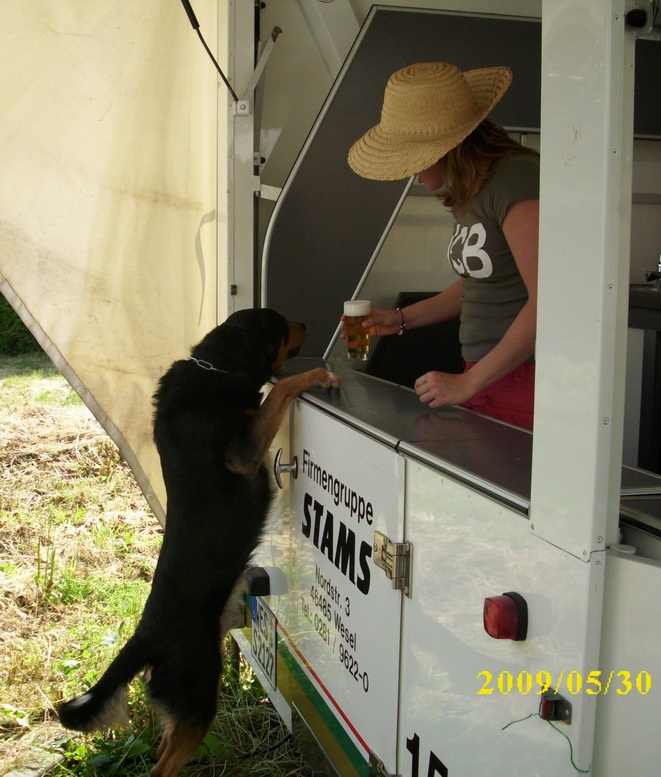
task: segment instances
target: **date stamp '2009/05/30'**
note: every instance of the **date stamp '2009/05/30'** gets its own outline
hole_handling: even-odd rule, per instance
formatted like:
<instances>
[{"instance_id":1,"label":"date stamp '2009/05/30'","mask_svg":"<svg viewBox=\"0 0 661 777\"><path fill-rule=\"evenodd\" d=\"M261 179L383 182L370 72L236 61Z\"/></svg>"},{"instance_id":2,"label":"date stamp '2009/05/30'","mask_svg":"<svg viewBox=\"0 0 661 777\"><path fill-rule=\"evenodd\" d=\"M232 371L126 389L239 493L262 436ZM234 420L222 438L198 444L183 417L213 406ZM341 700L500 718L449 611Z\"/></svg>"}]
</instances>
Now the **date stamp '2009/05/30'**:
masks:
<instances>
[{"instance_id":1,"label":"date stamp '2009/05/30'","mask_svg":"<svg viewBox=\"0 0 661 777\"><path fill-rule=\"evenodd\" d=\"M550 691L557 693L563 690L572 695L577 695L583 692L588 695L604 695L609 694L626 695L632 693L647 695L652 690L652 675L644 669L635 673L627 670L611 671L595 670L585 673L574 670L568 672L560 671L555 674L546 670L540 670L533 673L524 669L516 674L505 669L497 674L487 670L479 671L476 677L482 683L477 690L477 695L490 695L494 694L507 695L514 693L525 695L543 695Z\"/></svg>"}]
</instances>

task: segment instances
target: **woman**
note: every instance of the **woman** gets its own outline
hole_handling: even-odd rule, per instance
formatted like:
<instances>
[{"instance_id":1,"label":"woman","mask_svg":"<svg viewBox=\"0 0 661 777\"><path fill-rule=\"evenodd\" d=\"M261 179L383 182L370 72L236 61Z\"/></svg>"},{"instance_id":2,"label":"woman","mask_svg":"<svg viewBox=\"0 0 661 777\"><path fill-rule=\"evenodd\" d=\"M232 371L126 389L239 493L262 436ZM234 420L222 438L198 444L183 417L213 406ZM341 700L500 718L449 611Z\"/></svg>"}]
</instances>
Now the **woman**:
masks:
<instances>
[{"instance_id":1,"label":"woman","mask_svg":"<svg viewBox=\"0 0 661 777\"><path fill-rule=\"evenodd\" d=\"M532 429L534 392L534 352L536 317L539 198L539 155L510 139L503 129L485 118L510 85L512 76L509 68L485 68L463 72L448 63L418 63L393 73L386 87L380 123L367 132L351 148L348 159L353 170L363 177L378 180L396 180L416 175L419 182L435 192L457 221L446 255L459 279L442 293L397 311L373 308L372 317L363 325L380 335L402 334L410 329L461 316L460 338L466 370L460 375L432 371L417 379L414 387L421 401L433 408L456 403L527 429Z\"/></svg>"}]
</instances>

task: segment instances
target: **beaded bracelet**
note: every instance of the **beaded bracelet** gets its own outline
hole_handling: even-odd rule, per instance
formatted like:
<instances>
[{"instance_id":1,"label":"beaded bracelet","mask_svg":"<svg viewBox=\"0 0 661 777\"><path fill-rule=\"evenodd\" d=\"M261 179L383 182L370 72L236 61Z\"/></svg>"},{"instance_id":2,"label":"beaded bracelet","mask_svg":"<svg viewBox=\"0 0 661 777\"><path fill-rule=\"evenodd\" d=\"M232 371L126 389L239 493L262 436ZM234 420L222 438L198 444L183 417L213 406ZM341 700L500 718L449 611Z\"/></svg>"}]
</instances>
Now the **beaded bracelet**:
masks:
<instances>
[{"instance_id":1,"label":"beaded bracelet","mask_svg":"<svg viewBox=\"0 0 661 777\"><path fill-rule=\"evenodd\" d=\"M400 336L403 334L406 327L406 323L404 319L404 316L403 311L400 307L395 309L400 312L401 320L400 328L398 333L396 333Z\"/></svg>"}]
</instances>

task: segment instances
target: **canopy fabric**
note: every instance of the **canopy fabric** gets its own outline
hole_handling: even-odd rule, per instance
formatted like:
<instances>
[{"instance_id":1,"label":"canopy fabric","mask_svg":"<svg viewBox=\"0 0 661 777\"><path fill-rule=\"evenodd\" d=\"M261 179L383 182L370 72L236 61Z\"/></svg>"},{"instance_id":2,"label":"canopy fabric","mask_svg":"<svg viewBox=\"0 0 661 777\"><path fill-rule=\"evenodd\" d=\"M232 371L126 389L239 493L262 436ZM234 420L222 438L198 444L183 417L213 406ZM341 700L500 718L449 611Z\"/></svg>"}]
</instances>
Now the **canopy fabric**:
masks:
<instances>
[{"instance_id":1,"label":"canopy fabric","mask_svg":"<svg viewBox=\"0 0 661 777\"><path fill-rule=\"evenodd\" d=\"M217 75L178 2L113 0L25 0L4 5L0 80L0 289L122 450L159 520L163 521L165 497L158 458L152 439L152 396L160 376L174 359L182 357L218 320L216 236L218 101L220 94ZM204 3L196 11L206 39L213 51L218 27L216 3Z\"/></svg>"}]
</instances>

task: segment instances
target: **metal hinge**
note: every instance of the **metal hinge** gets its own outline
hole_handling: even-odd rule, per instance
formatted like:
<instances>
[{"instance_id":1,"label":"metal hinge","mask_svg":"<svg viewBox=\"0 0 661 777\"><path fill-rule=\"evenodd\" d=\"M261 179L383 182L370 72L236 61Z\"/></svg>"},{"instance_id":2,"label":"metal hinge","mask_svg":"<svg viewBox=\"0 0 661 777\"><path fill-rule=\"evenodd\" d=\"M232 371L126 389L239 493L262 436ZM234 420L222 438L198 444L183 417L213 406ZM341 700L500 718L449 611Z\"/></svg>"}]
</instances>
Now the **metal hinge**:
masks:
<instances>
[{"instance_id":1,"label":"metal hinge","mask_svg":"<svg viewBox=\"0 0 661 777\"><path fill-rule=\"evenodd\" d=\"M368 773L369 777L399 777L399 775L394 775L387 770L382 760L371 750L369 756Z\"/></svg>"},{"instance_id":2,"label":"metal hinge","mask_svg":"<svg viewBox=\"0 0 661 777\"><path fill-rule=\"evenodd\" d=\"M412 595L412 568L413 546L410 542L394 543L382 533L375 531L374 536L374 561L377 566L385 571L386 575L392 582L392 587L397 590L402 590L409 599Z\"/></svg>"}]
</instances>

